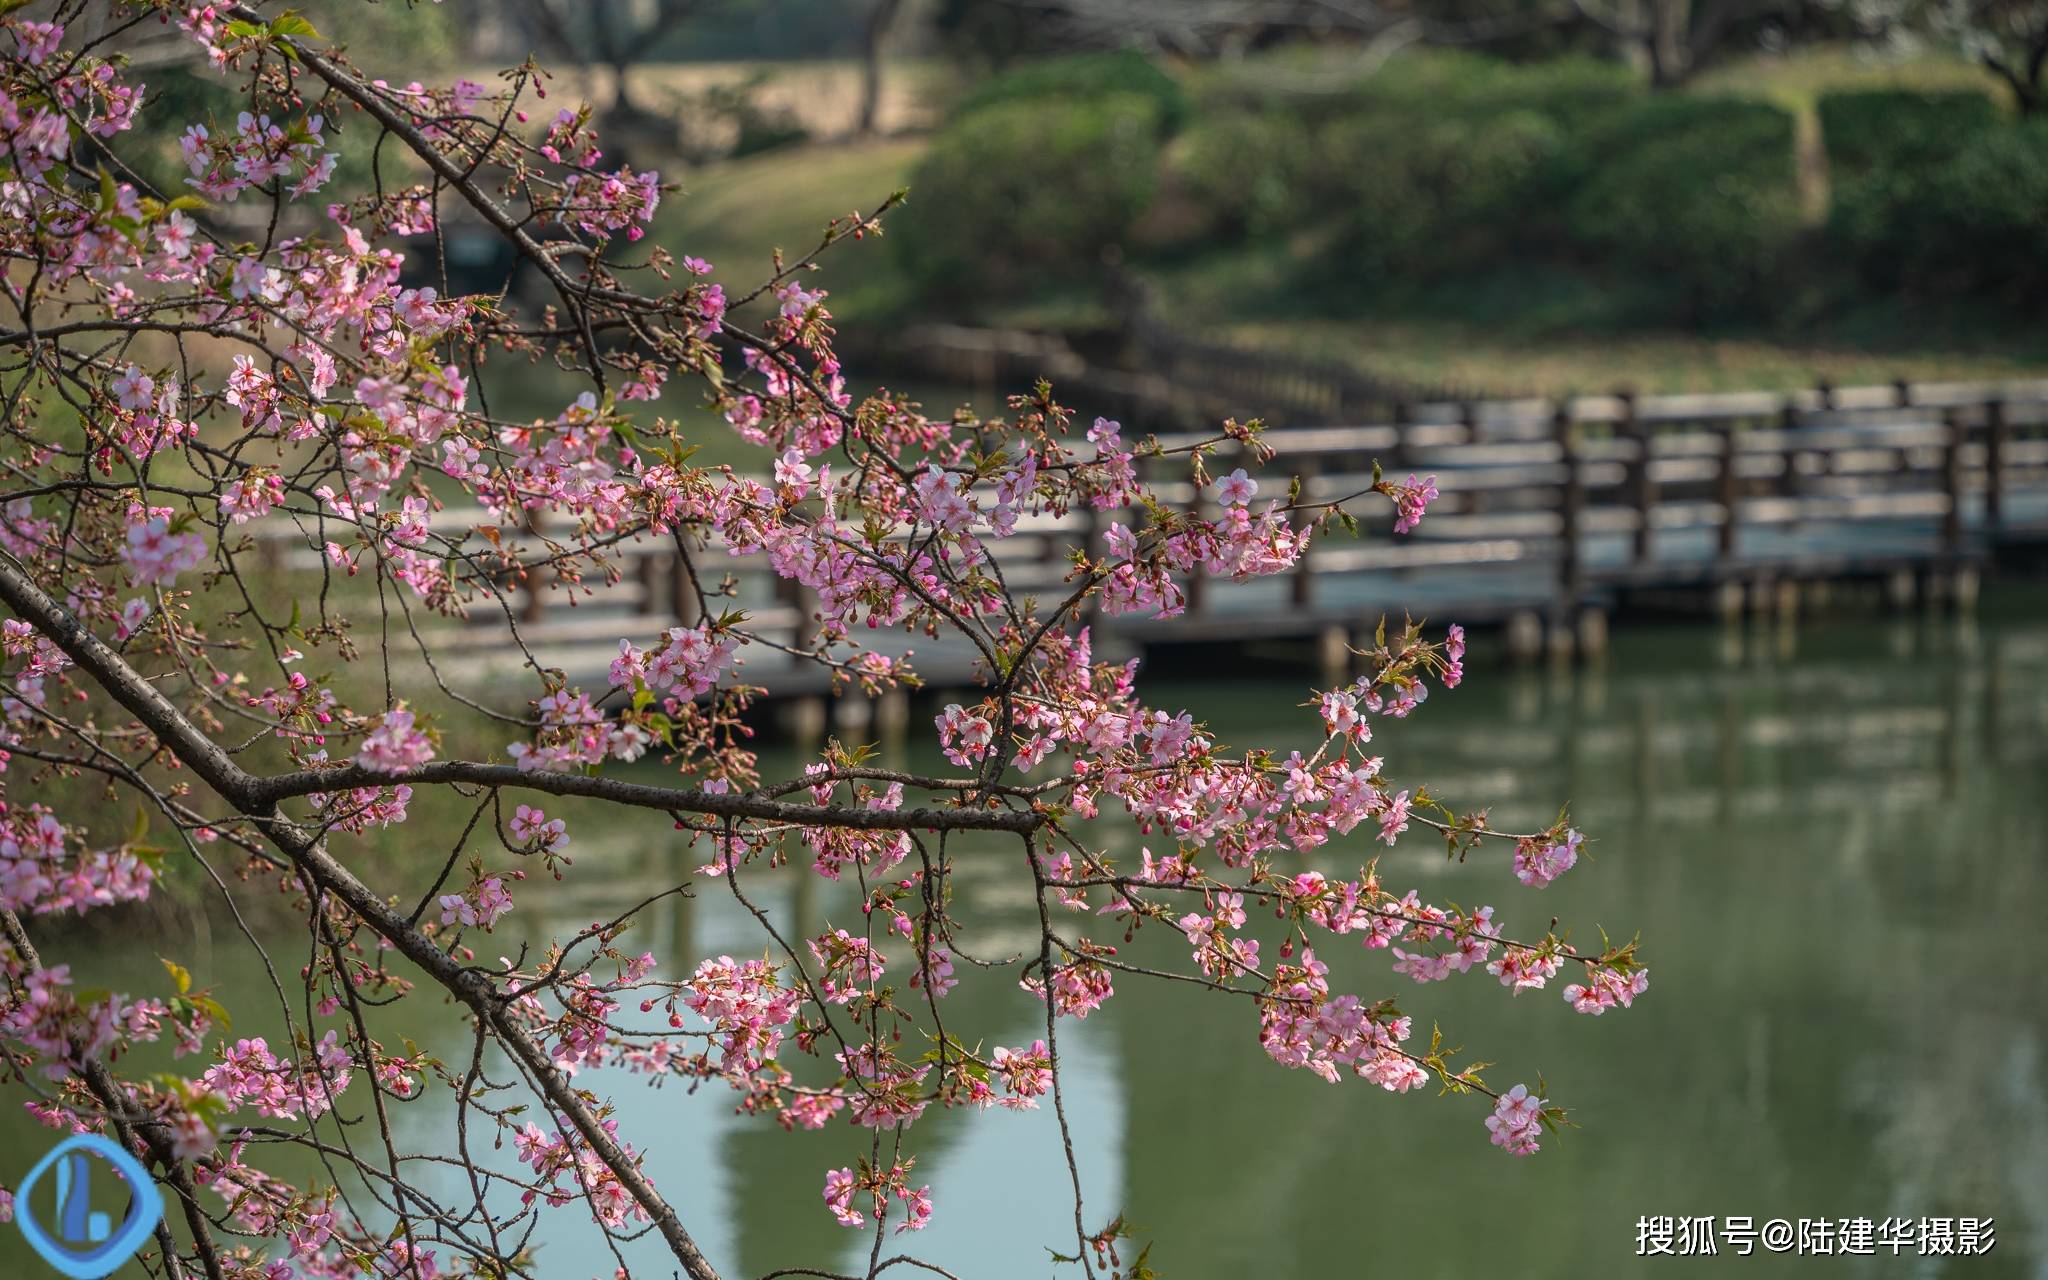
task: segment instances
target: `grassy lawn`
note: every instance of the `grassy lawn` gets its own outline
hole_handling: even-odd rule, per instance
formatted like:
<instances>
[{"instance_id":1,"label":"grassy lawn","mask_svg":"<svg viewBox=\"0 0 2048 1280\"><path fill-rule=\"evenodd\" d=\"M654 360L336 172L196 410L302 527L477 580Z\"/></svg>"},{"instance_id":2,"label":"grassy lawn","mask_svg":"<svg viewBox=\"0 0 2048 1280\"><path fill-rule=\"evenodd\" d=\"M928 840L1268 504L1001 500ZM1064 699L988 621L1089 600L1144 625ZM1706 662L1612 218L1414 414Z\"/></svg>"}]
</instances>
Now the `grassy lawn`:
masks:
<instances>
[{"instance_id":1,"label":"grassy lawn","mask_svg":"<svg viewBox=\"0 0 2048 1280\"><path fill-rule=\"evenodd\" d=\"M1811 110L1821 96L1829 92L1866 89L1901 89L1936 92L1973 89L2005 99L2002 83L1981 66L1950 56L1929 54L1897 59L1841 46L1808 47L1780 56L1759 55L1738 60L1702 73L1690 86L1691 92L1762 98L1794 111Z\"/></svg>"},{"instance_id":2,"label":"grassy lawn","mask_svg":"<svg viewBox=\"0 0 2048 1280\"><path fill-rule=\"evenodd\" d=\"M1650 332L1631 335L1512 337L1487 328L1442 321L1308 320L1223 326L1221 333L1243 343L1346 361L1367 372L1393 380L1481 388L1494 393L1538 395L1603 392L1625 388L1647 393L1796 388L1825 379L1837 385L1884 384L1902 376L1919 382L2048 376L2048 355L1931 350L1876 354L1845 347L1805 346L1775 341Z\"/></svg>"}]
</instances>

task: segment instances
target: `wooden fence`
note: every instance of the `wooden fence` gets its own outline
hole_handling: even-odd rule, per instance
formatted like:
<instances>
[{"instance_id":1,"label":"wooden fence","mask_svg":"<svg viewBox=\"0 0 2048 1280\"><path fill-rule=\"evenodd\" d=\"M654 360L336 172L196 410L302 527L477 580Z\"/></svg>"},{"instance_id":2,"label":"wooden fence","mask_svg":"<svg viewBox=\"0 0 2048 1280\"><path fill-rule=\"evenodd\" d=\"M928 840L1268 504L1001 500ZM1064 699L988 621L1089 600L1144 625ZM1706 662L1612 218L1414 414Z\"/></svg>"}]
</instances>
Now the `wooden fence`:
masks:
<instances>
[{"instance_id":1,"label":"wooden fence","mask_svg":"<svg viewBox=\"0 0 2048 1280\"><path fill-rule=\"evenodd\" d=\"M2005 547L2048 538L2048 381L1812 389L1796 392L1413 404L1374 424L1270 430L1265 438L1279 454L1259 476L1264 498L1283 496L1298 475L1306 498L1331 500L1367 487L1375 460L1394 478L1434 475L1443 494L1414 534L1394 535L1376 497L1361 503L1363 535L1323 537L1289 576L1242 583L1189 580L1187 614L1164 622L1133 616L1096 619L1098 648L1139 648L1187 640L1245 644L1313 636L1331 653L1386 614L1485 624L1540 620L1552 634L1590 610L1604 614L1679 594L1721 591L1738 605L1790 584L1958 581L1975 573ZM622 580L578 596L572 608L532 591L516 611L522 637L544 663L598 679L623 636L645 645L668 626L695 621L695 601L670 544L650 540L621 546ZM1134 513L1093 513L1028 518L993 550L1014 593L1049 597L1062 585L1073 545L1095 545L1107 520L1136 518ZM804 649L812 626L810 601L757 557L719 556L697 567L714 581L730 574L755 630ZM473 624L439 630L433 643L483 669L509 654L511 630L501 612L479 610ZM973 662L965 646L871 633L862 640L917 650L916 665L938 683L964 681ZM1166 502L1196 502L1183 457L1147 463ZM821 680L813 665L772 653L752 664L788 663L794 692ZM447 510L434 521L446 533L479 524L480 512ZM1160 437L1168 447L1199 437ZM1239 464L1226 454L1211 470Z\"/></svg>"}]
</instances>

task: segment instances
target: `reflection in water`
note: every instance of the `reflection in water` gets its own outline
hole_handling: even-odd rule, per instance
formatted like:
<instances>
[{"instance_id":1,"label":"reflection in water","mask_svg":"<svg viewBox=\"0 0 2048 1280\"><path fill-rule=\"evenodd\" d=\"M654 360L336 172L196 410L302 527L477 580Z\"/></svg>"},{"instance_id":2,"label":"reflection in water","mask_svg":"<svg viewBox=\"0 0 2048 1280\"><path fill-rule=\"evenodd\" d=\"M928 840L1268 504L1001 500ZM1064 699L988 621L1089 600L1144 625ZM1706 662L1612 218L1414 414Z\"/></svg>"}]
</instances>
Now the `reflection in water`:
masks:
<instances>
[{"instance_id":1,"label":"reflection in water","mask_svg":"<svg viewBox=\"0 0 2048 1280\"><path fill-rule=\"evenodd\" d=\"M1407 1096L1280 1071L1259 1052L1250 1003L1124 977L1103 1011L1061 1028L1073 1125L1093 1225L1122 1209L1174 1280L1364 1273L1554 1275L1655 1271L1632 1255L1639 1215L1995 1217L1997 1251L1951 1265L1972 1276L2048 1274L2048 875L2048 618L2007 607L1969 623L1906 621L1801 630L1623 632L1606 670L1505 674L1475 654L1472 681L1376 738L1400 782L1425 781L1457 806L1491 802L1498 826L1543 826L1567 796L1594 860L1539 894L1516 885L1501 858L1454 867L1414 835L1382 861L1388 882L1436 900L1495 904L1511 935L1540 933L1552 913L1583 930L1641 931L1656 982L1636 1009L1592 1020L1571 1013L1553 991L1512 998L1484 977L1419 989L1388 975L1385 956L1341 948L1327 957L1352 990L1399 995L1406 1010L1487 1060L1496 1084L1541 1077L1582 1126L1520 1162L1489 1148L1473 1101ZM866 1153L865 1133L845 1126L794 1135L734 1113L723 1089L648 1088L620 1076L583 1080L614 1095L654 1174L725 1274L746 1277L795 1262L860 1270L867 1238L834 1225L818 1196L823 1172ZM1046 1246L1071 1249L1071 1199L1051 1109L1032 1114L929 1115L909 1135L938 1211L929 1231L897 1241L967 1277L1041 1277L1053 1271ZM529 887L516 914L535 936L578 928L695 865L660 828L576 826L578 864L558 888ZM1035 917L1014 848L962 848L957 901L984 959L1031 947ZM714 882L652 911L638 934L673 973L706 955L759 953L757 926ZM1285 742L1305 730L1298 683L1154 689L1155 702L1208 708L1224 742ZM1016 1045L1043 1033L1035 1005L1001 976L963 984L948 1001L948 1024L971 1043ZM851 890L789 869L748 877L750 896L791 932L857 923ZM599 1234L567 1209L544 1220L541 1274L600 1277L615 1265ZM1937 1263L1751 1258L1751 1270L1942 1275ZM395 1028L460 1061L464 1038L416 1000ZM153 982L155 943L103 956L105 986ZM401 1108L406 1142L447 1148L446 1092L441 1105ZM257 978L204 971L238 1010L264 1007ZM1185 964L1184 945L1150 929L1130 949L1139 961ZM18 1177L41 1138L11 1144L0 1179ZM645 1241L620 1247L630 1260L655 1258ZM1355 840L1330 860L1370 856Z\"/></svg>"}]
</instances>

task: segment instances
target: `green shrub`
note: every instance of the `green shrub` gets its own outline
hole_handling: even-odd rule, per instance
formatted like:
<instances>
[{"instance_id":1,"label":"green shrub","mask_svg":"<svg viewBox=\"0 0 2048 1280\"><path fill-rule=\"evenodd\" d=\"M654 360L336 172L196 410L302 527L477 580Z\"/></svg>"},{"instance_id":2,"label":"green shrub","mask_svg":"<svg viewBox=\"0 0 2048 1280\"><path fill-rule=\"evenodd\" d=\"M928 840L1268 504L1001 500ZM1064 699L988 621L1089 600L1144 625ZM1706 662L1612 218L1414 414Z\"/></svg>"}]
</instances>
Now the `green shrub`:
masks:
<instances>
[{"instance_id":1,"label":"green shrub","mask_svg":"<svg viewBox=\"0 0 2048 1280\"><path fill-rule=\"evenodd\" d=\"M1245 113L1226 111L1201 116L1180 138L1173 156L1173 166L1187 197L1225 233L1267 234L1288 226L1296 214L1300 200L1300 185L1314 158L1309 132L1298 118L1283 112Z\"/></svg>"},{"instance_id":2,"label":"green shrub","mask_svg":"<svg viewBox=\"0 0 2048 1280\"><path fill-rule=\"evenodd\" d=\"M1452 273L1481 271L1512 256L1551 249L1532 214L1541 180L1575 136L1641 98L1644 92L1624 67L1572 57L1523 66L1473 54L1431 50L1403 56L1310 111L1318 114L1317 157L1304 183L1309 210L1340 228L1339 246L1345 260L1366 278L1424 280Z\"/></svg>"},{"instance_id":3,"label":"green shrub","mask_svg":"<svg viewBox=\"0 0 2048 1280\"><path fill-rule=\"evenodd\" d=\"M1573 243L1607 267L1668 285L1684 318L1693 319L1771 302L1765 284L1786 259L1801 226L1791 118L1785 111L1766 104L1725 99L1661 96L1644 100L1579 133L1552 168L1546 186L1562 210L1565 229Z\"/></svg>"},{"instance_id":4,"label":"green shrub","mask_svg":"<svg viewBox=\"0 0 2048 1280\"><path fill-rule=\"evenodd\" d=\"M2048 122L2013 122L1982 131L1941 162L1918 174L1903 175L1891 191L1883 224L1873 224L1860 246L1883 278L1910 286L1925 294L1984 294L2015 303L2039 303L2048 292L2048 129Z\"/></svg>"},{"instance_id":5,"label":"green shrub","mask_svg":"<svg viewBox=\"0 0 2048 1280\"><path fill-rule=\"evenodd\" d=\"M1015 292L1034 282L1081 276L1098 267L1103 248L1121 242L1151 200L1159 154L1159 109L1155 100L1138 94L1116 94L1093 100L1028 100L989 105L959 119L937 136L913 176L901 234L894 238L906 268L931 295L959 297L982 291Z\"/></svg>"},{"instance_id":6,"label":"green shrub","mask_svg":"<svg viewBox=\"0 0 2048 1280\"><path fill-rule=\"evenodd\" d=\"M1154 102L1160 124L1168 131L1177 130L1188 116L1189 102L1179 83L1140 53L1126 50L1073 55L1033 61L993 76L972 89L955 106L955 118L996 105L1025 101L1085 101L1116 95L1137 95Z\"/></svg>"},{"instance_id":7,"label":"green shrub","mask_svg":"<svg viewBox=\"0 0 2048 1280\"><path fill-rule=\"evenodd\" d=\"M1819 99L1818 112L1832 184L1856 180L1875 168L1922 167L1942 162L1965 142L1999 122L1999 113L1992 99L1983 93L1960 91L1865 90L1830 93Z\"/></svg>"},{"instance_id":8,"label":"green shrub","mask_svg":"<svg viewBox=\"0 0 2048 1280\"><path fill-rule=\"evenodd\" d=\"M1532 182L1562 144L1562 133L1548 117L1528 109L1475 115L1436 115L1412 109L1403 112L1379 111L1336 122L1322 132L1318 167L1309 188L1317 205L1336 218L1342 230L1338 246L1345 259L1367 277L1421 279L1451 271L1479 267L1506 254L1517 238Z\"/></svg>"},{"instance_id":9,"label":"green shrub","mask_svg":"<svg viewBox=\"0 0 2048 1280\"><path fill-rule=\"evenodd\" d=\"M1618 62L1570 56L1531 63L1513 63L1477 54L1440 50L1428 50L1405 54L1342 94L1338 100L1338 114L1355 115L1387 111L1480 117L1520 111L1537 112L1567 131L1576 131L1645 96L1638 76Z\"/></svg>"},{"instance_id":10,"label":"green shrub","mask_svg":"<svg viewBox=\"0 0 2048 1280\"><path fill-rule=\"evenodd\" d=\"M1939 211L1948 194L1930 189L1937 173L1987 134L2006 128L1990 98L1976 93L1923 94L1904 91L1871 91L1827 95L1819 107L1830 177L1829 231L1832 242L1866 279L1884 288L1896 287L1927 258L1924 247L1916 242L1919 224L1946 219Z\"/></svg>"}]
</instances>

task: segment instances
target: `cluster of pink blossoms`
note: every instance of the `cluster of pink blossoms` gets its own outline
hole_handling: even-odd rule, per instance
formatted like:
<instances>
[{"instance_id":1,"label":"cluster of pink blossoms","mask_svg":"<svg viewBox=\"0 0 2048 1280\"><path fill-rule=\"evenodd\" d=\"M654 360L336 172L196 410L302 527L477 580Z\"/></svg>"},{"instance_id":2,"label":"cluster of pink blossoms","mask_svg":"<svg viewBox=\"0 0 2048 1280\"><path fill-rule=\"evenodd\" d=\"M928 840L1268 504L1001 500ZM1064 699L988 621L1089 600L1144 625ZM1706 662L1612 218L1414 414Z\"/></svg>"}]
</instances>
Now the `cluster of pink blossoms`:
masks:
<instances>
[{"instance_id":1,"label":"cluster of pink blossoms","mask_svg":"<svg viewBox=\"0 0 2048 1280\"><path fill-rule=\"evenodd\" d=\"M121 556L129 571L129 580L134 586L169 585L182 573L198 568L208 560L208 550L204 537L195 532L174 530L170 509L162 508L139 512L129 526Z\"/></svg>"},{"instance_id":2,"label":"cluster of pink blossoms","mask_svg":"<svg viewBox=\"0 0 2048 1280\"><path fill-rule=\"evenodd\" d=\"M38 1071L49 1080L61 1080L89 1058L103 1058L160 1037L169 1008L163 1001L151 999L132 1001L118 993L95 999L82 999L73 991L69 965L59 965L31 971L9 944L0 943L0 970L13 986L16 997L0 1007L0 1038L29 1052ZM204 1024L189 1017L179 1029L179 1052L206 1029Z\"/></svg>"},{"instance_id":3,"label":"cluster of pink blossoms","mask_svg":"<svg viewBox=\"0 0 2048 1280\"><path fill-rule=\"evenodd\" d=\"M1491 1135L1490 1141L1514 1155L1532 1155L1539 1149L1544 1099L1531 1096L1525 1085L1517 1084L1497 1099L1493 1113L1486 1117L1485 1125Z\"/></svg>"},{"instance_id":4,"label":"cluster of pink blossoms","mask_svg":"<svg viewBox=\"0 0 2048 1280\"><path fill-rule=\"evenodd\" d=\"M1647 989L1649 977L1647 968L1638 967L1626 972L1607 966L1588 964L1586 980L1583 984L1569 984L1563 990L1563 997L1579 1012L1597 1016L1612 1008L1629 1008L1636 997Z\"/></svg>"},{"instance_id":5,"label":"cluster of pink blossoms","mask_svg":"<svg viewBox=\"0 0 2048 1280\"><path fill-rule=\"evenodd\" d=\"M1260 999L1260 1043L1270 1057L1281 1065L1308 1070L1334 1083L1342 1067L1392 1092L1403 1092L1427 1083L1429 1074L1400 1049L1413 1030L1410 1017L1379 1012L1352 994L1332 995L1327 981L1328 967L1306 948L1297 963L1277 966L1268 989Z\"/></svg>"},{"instance_id":6,"label":"cluster of pink blossoms","mask_svg":"<svg viewBox=\"0 0 2048 1280\"><path fill-rule=\"evenodd\" d=\"M1396 533L1410 532L1419 525L1425 514L1428 504L1440 496L1434 475L1419 481L1412 473L1406 484L1384 483L1379 487L1396 505L1398 515L1393 527Z\"/></svg>"},{"instance_id":7,"label":"cluster of pink blossoms","mask_svg":"<svg viewBox=\"0 0 2048 1280\"><path fill-rule=\"evenodd\" d=\"M865 831L851 828L819 826L806 831L804 839L814 855L813 866L819 875L836 881L849 866L858 866L871 877L886 876L907 858L913 846L907 831ZM892 811L902 808L904 789L901 783L892 783L882 789L856 788L855 801L860 807L877 811ZM833 787L828 784L812 788L814 803L829 804ZM811 771L822 770L823 766L813 766Z\"/></svg>"},{"instance_id":8,"label":"cluster of pink blossoms","mask_svg":"<svg viewBox=\"0 0 2048 1280\"><path fill-rule=\"evenodd\" d=\"M331 1029L312 1047L293 1058L279 1058L262 1037L240 1039L222 1050L221 1060L201 1077L199 1086L234 1106L252 1106L262 1115L281 1119L316 1118L331 1110L352 1081L351 1055Z\"/></svg>"},{"instance_id":9,"label":"cluster of pink blossoms","mask_svg":"<svg viewBox=\"0 0 2048 1280\"><path fill-rule=\"evenodd\" d=\"M710 1024L722 1051L720 1070L730 1075L748 1075L776 1056L786 1027L794 1020L803 1001L802 992L779 985L776 967L763 960L735 961L730 955L701 961L681 997L683 1004ZM671 1011L671 1025L681 1027L682 1019Z\"/></svg>"},{"instance_id":10,"label":"cluster of pink blossoms","mask_svg":"<svg viewBox=\"0 0 2048 1280\"><path fill-rule=\"evenodd\" d=\"M585 692L564 688L546 694L534 702L541 722L533 742L508 743L507 752L522 771L564 772L597 766L609 759L631 761L640 758L652 741L652 733L636 718L610 719Z\"/></svg>"},{"instance_id":11,"label":"cluster of pink blossoms","mask_svg":"<svg viewBox=\"0 0 2048 1280\"><path fill-rule=\"evenodd\" d=\"M1584 836L1574 828L1560 832L1519 840L1513 858L1513 870L1523 884L1540 888L1560 877L1576 864Z\"/></svg>"},{"instance_id":12,"label":"cluster of pink blossoms","mask_svg":"<svg viewBox=\"0 0 2048 1280\"><path fill-rule=\"evenodd\" d=\"M558 852L569 844L565 820L558 818L550 819L544 810L539 807L519 804L507 827L513 839L539 852Z\"/></svg>"},{"instance_id":13,"label":"cluster of pink blossoms","mask_svg":"<svg viewBox=\"0 0 2048 1280\"><path fill-rule=\"evenodd\" d=\"M530 1121L513 1135L516 1158L531 1167L541 1188L522 1193L524 1204L540 1198L556 1206L583 1199L606 1227L617 1228L647 1221L647 1213L607 1163L574 1130L562 1129L552 1134ZM616 1142L617 1119L607 1117L602 1126ZM628 1146L623 1148L629 1160L638 1165L638 1155Z\"/></svg>"},{"instance_id":14,"label":"cluster of pink blossoms","mask_svg":"<svg viewBox=\"0 0 2048 1280\"><path fill-rule=\"evenodd\" d=\"M245 190L266 185L279 178L293 177L287 192L294 198L315 194L334 173L336 154L325 149L322 116L310 115L284 125L246 111L239 114L233 132L216 138L203 123L190 126L179 141L190 175L188 183L209 199L233 203Z\"/></svg>"},{"instance_id":15,"label":"cluster of pink blossoms","mask_svg":"<svg viewBox=\"0 0 2048 1280\"><path fill-rule=\"evenodd\" d=\"M963 767L971 766L986 758L992 748L994 727L985 716L968 711L958 703L948 705L935 720L943 753L950 762Z\"/></svg>"},{"instance_id":16,"label":"cluster of pink blossoms","mask_svg":"<svg viewBox=\"0 0 2048 1280\"><path fill-rule=\"evenodd\" d=\"M826 1001L833 1004L845 1004L866 993L870 986L884 975L885 963L882 954L867 939L853 936L842 928L808 940L808 949L822 968L818 980L819 987Z\"/></svg>"},{"instance_id":17,"label":"cluster of pink blossoms","mask_svg":"<svg viewBox=\"0 0 2048 1280\"><path fill-rule=\"evenodd\" d=\"M513 901L500 876L489 876L481 879L467 893L445 894L438 898L441 924L456 924L490 930L499 919L513 908Z\"/></svg>"},{"instance_id":18,"label":"cluster of pink blossoms","mask_svg":"<svg viewBox=\"0 0 2048 1280\"><path fill-rule=\"evenodd\" d=\"M356 756L356 762L366 768L380 772L401 772L426 764L434 757L433 743L425 731L417 726L414 713L401 703L384 713L378 726L364 737Z\"/></svg>"},{"instance_id":19,"label":"cluster of pink blossoms","mask_svg":"<svg viewBox=\"0 0 2048 1280\"><path fill-rule=\"evenodd\" d=\"M922 1229L929 1221L932 1211L928 1185L913 1188L908 1184L909 1161L895 1163L888 1170L871 1169L863 1162L858 1172L850 1167L827 1171L823 1194L828 1208L843 1226L858 1227L863 1226L867 1218L854 1205L857 1196L862 1196L874 1216L879 1219L883 1216L888 1199L892 1197L902 1205L905 1219L895 1228L897 1233Z\"/></svg>"},{"instance_id":20,"label":"cluster of pink blossoms","mask_svg":"<svg viewBox=\"0 0 2048 1280\"><path fill-rule=\"evenodd\" d=\"M0 907L41 915L86 909L147 898L156 876L151 865L127 849L94 850L80 847L80 840L41 804L15 807L0 799L0 871Z\"/></svg>"}]
</instances>

